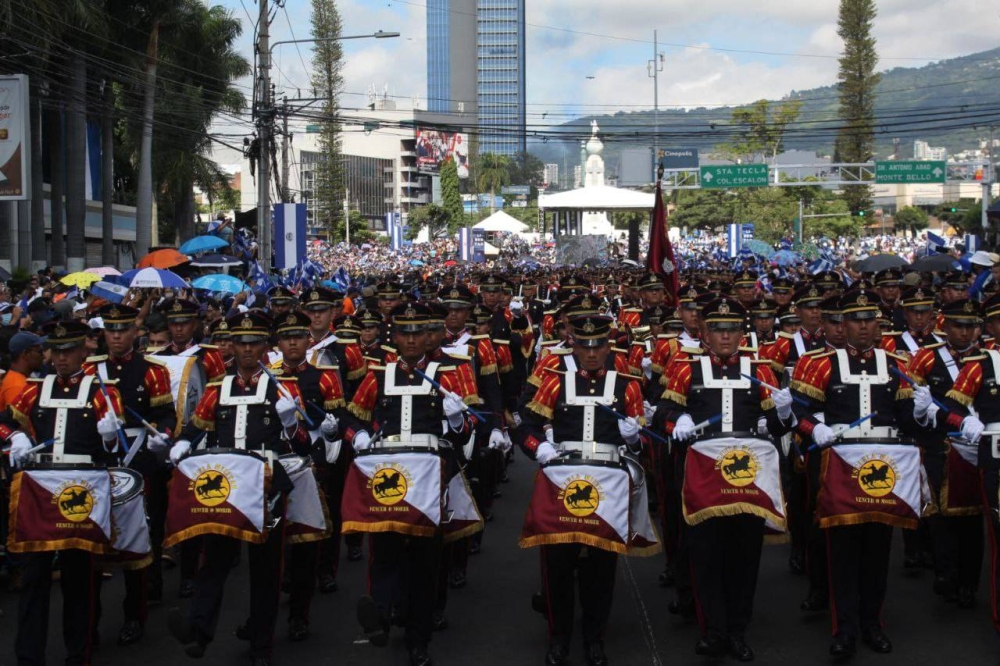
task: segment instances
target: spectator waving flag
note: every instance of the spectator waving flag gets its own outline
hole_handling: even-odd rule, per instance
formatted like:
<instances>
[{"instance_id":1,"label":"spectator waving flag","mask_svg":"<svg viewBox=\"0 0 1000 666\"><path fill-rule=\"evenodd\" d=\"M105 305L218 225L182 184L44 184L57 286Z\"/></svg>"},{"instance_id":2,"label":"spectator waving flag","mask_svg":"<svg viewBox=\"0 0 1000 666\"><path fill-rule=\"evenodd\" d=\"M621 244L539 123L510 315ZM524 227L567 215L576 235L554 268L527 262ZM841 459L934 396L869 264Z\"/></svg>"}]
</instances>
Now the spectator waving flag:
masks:
<instances>
[{"instance_id":1,"label":"spectator waving flag","mask_svg":"<svg viewBox=\"0 0 1000 666\"><path fill-rule=\"evenodd\" d=\"M929 231L926 234L927 240L926 255L932 255L939 251L941 251L948 245L945 239Z\"/></svg>"}]
</instances>

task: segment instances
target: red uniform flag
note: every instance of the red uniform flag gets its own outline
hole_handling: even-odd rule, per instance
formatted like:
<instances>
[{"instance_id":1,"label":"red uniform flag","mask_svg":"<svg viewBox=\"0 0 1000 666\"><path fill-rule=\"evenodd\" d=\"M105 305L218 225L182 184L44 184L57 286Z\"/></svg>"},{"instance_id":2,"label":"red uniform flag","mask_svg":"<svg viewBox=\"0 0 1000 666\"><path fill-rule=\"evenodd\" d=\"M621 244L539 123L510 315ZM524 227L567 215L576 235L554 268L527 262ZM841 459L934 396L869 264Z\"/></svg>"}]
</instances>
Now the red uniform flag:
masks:
<instances>
[{"instance_id":1,"label":"red uniform flag","mask_svg":"<svg viewBox=\"0 0 1000 666\"><path fill-rule=\"evenodd\" d=\"M668 234L666 215L666 210L663 200L661 186L662 170L657 177L653 215L649 237L649 249L647 254L646 263L647 270L661 277L671 298L673 304L677 304L678 280L674 253Z\"/></svg>"}]
</instances>

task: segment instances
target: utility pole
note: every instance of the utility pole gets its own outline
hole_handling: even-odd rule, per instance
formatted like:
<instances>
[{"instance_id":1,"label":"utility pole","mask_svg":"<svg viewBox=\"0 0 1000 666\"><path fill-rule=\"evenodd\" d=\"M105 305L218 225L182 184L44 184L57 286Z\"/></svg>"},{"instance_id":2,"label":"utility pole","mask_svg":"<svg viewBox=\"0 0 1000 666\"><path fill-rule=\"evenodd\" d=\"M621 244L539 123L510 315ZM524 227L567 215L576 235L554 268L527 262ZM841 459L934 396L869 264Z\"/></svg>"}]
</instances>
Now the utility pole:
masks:
<instances>
[{"instance_id":1,"label":"utility pole","mask_svg":"<svg viewBox=\"0 0 1000 666\"><path fill-rule=\"evenodd\" d=\"M349 208L349 189L345 189L344 210L345 232L345 240L346 244L350 245L350 231Z\"/></svg>"},{"instance_id":2,"label":"utility pole","mask_svg":"<svg viewBox=\"0 0 1000 666\"><path fill-rule=\"evenodd\" d=\"M659 141L658 134L659 130L658 123L658 75L664 68L664 55L658 51L658 39L657 30L654 30L653 59L647 62L647 75L654 79L654 124L653 147L654 173L658 164L658 155Z\"/></svg>"},{"instance_id":3,"label":"utility pole","mask_svg":"<svg viewBox=\"0 0 1000 666\"><path fill-rule=\"evenodd\" d=\"M282 173L281 177L282 189L282 203L291 203L289 184L289 163L288 152L290 139L288 128L288 115L287 96L283 100L282 116L283 114L282 160Z\"/></svg>"},{"instance_id":4,"label":"utility pole","mask_svg":"<svg viewBox=\"0 0 1000 666\"><path fill-rule=\"evenodd\" d=\"M987 149L986 160L987 164L984 173L982 188L981 224L984 234L983 242L989 242L988 234L989 226L987 211L990 205L991 192L993 181L996 180L994 173L993 152L995 126L990 126L990 131Z\"/></svg>"},{"instance_id":5,"label":"utility pole","mask_svg":"<svg viewBox=\"0 0 1000 666\"><path fill-rule=\"evenodd\" d=\"M273 111L270 104L270 89L269 70L270 66L268 0L260 0L260 8L258 26L258 68L259 74L257 95L258 103L258 136L260 144L257 179L258 192L257 211L258 235L260 242L260 259L266 272L270 272L272 249L270 203L269 195L270 191L271 123L273 119Z\"/></svg>"}]
</instances>

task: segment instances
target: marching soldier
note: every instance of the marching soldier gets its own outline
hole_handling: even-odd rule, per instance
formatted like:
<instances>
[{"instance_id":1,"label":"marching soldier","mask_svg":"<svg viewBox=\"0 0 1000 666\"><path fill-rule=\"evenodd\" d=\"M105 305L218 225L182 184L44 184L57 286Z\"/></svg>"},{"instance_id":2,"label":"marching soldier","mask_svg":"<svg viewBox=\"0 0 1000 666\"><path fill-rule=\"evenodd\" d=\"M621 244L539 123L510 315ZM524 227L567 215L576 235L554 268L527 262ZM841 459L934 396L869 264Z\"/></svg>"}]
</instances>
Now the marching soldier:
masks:
<instances>
[{"instance_id":1,"label":"marching soldier","mask_svg":"<svg viewBox=\"0 0 1000 666\"><path fill-rule=\"evenodd\" d=\"M824 342L822 323L822 313L820 305L825 293L815 284L798 290L795 295L794 306L782 306L778 311L779 323L784 324L783 312L799 318L801 325L795 334L779 332L776 341L768 347L766 358L771 362L772 369L777 373L782 373L794 366L798 359L810 351L823 348Z\"/></svg>"},{"instance_id":2,"label":"marching soldier","mask_svg":"<svg viewBox=\"0 0 1000 666\"><path fill-rule=\"evenodd\" d=\"M333 323L343 305L343 299L334 291L321 287L315 287L302 294L301 307L310 321L309 330L312 337L312 342L308 356L309 362L315 365L333 366L337 365L331 346L338 340L333 331Z\"/></svg>"},{"instance_id":3,"label":"marching soldier","mask_svg":"<svg viewBox=\"0 0 1000 666\"><path fill-rule=\"evenodd\" d=\"M168 370L133 348L137 333L135 322L139 310L123 305L110 305L100 309L108 355L88 358L84 368L86 375L100 374L103 379L115 381L125 405L130 411L119 414L124 423L129 446L141 446L129 465L142 474L145 481L153 559L148 567L124 570L125 593L123 608L126 620L118 636L118 643L123 646L135 643L143 637L146 617L146 602L162 600L162 545L166 516L168 471L164 463L168 436L176 430L176 415ZM155 436L145 431L132 412L140 415L164 436Z\"/></svg>"},{"instance_id":4,"label":"marching soldier","mask_svg":"<svg viewBox=\"0 0 1000 666\"><path fill-rule=\"evenodd\" d=\"M935 295L931 289L918 286L908 288L903 292L899 305L904 325L897 331L888 333L883 336L882 347L887 351L910 357L914 355L923 347L941 342L940 338L933 332L936 321L934 309Z\"/></svg>"},{"instance_id":5,"label":"marching soldier","mask_svg":"<svg viewBox=\"0 0 1000 666\"><path fill-rule=\"evenodd\" d=\"M889 268L876 273L874 279L875 291L879 294L880 300L879 304L884 317L892 324L892 330L899 331L905 330L906 323L902 312L900 299L903 276L902 272L897 268Z\"/></svg>"},{"instance_id":6,"label":"marching soldier","mask_svg":"<svg viewBox=\"0 0 1000 666\"><path fill-rule=\"evenodd\" d=\"M312 448L308 432L299 425L296 403L302 397L294 378L279 378L283 391L264 374L260 364L266 357L272 322L263 312L251 311L228 317L236 357L237 373L220 383L210 384L199 402L191 422L185 426L169 453L175 465L192 451L193 443L207 434L209 446L251 451L269 457L272 472L271 495L277 499L271 514L277 519L284 515L284 502L280 494L291 491L291 484L282 466L275 461L275 455L293 452L307 456ZM187 616L172 608L168 618L170 632L192 658L201 658L216 634L226 579L243 544L235 538L211 534L203 536L203 563L195 581L193 598ZM271 662L272 640L278 612L284 527L282 520L262 544L249 545L250 593L249 617L237 630L237 637L250 641L253 666L268 666ZM267 382L262 393L259 389L261 382Z\"/></svg>"},{"instance_id":7,"label":"marching soldier","mask_svg":"<svg viewBox=\"0 0 1000 666\"><path fill-rule=\"evenodd\" d=\"M53 457L61 462L114 464L119 443L117 416L123 413L121 398L116 386L108 385L106 398L98 382L84 373L83 366L87 353L85 341L89 328L83 321L49 323L45 330L54 374L40 380L30 379L27 387L0 417L0 437L11 442L10 461L16 467L22 467L30 461L31 436L38 442L53 440ZM23 554L23 585L19 602L15 649L19 664L46 664L50 593L54 559L58 550L61 588L63 596L62 629L67 665L90 664L94 620L93 555L84 549L55 548Z\"/></svg>"},{"instance_id":8,"label":"marching soldier","mask_svg":"<svg viewBox=\"0 0 1000 666\"><path fill-rule=\"evenodd\" d=\"M285 286L279 285L271 289L268 293L268 302L267 313L275 322L294 308L296 301L296 295Z\"/></svg>"}]
</instances>

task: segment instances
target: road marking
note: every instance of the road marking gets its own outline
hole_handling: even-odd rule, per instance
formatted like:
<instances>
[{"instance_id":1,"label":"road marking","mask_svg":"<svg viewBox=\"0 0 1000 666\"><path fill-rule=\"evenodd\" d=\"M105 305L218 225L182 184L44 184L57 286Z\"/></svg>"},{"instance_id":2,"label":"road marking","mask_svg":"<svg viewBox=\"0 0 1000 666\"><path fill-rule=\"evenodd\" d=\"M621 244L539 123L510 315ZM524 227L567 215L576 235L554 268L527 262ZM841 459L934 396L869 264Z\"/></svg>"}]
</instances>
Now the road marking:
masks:
<instances>
[{"instance_id":1,"label":"road marking","mask_svg":"<svg viewBox=\"0 0 1000 666\"><path fill-rule=\"evenodd\" d=\"M629 557L624 557L620 559L625 564L622 568L626 577L630 594L639 612L642 625L643 637L650 652L652 666L662 666L663 662L660 658L650 617L640 591L629 561Z\"/></svg>"}]
</instances>

